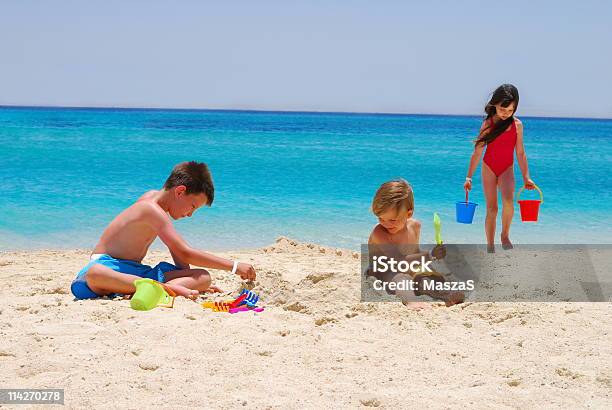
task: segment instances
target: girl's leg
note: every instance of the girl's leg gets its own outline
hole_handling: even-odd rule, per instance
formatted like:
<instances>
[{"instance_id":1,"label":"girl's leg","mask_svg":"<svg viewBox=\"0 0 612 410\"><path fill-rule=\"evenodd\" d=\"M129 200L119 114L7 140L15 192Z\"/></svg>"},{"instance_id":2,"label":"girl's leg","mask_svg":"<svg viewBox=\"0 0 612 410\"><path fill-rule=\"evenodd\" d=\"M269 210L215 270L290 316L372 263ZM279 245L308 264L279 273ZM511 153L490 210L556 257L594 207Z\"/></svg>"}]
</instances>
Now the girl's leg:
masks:
<instances>
[{"instance_id":1,"label":"girl's leg","mask_svg":"<svg viewBox=\"0 0 612 410\"><path fill-rule=\"evenodd\" d=\"M483 189L485 197L487 210L486 209L485 231L487 242L487 248L489 253L493 253L495 251L494 244L496 221L498 211L497 190L497 177L489 167L483 161L482 170L482 179Z\"/></svg>"},{"instance_id":2,"label":"girl's leg","mask_svg":"<svg viewBox=\"0 0 612 410\"><path fill-rule=\"evenodd\" d=\"M509 238L509 232L514 212L513 199L515 185L514 172L512 165L503 174L499 176L498 181L502 199L502 220L501 241L503 249L512 249L512 244Z\"/></svg>"}]
</instances>

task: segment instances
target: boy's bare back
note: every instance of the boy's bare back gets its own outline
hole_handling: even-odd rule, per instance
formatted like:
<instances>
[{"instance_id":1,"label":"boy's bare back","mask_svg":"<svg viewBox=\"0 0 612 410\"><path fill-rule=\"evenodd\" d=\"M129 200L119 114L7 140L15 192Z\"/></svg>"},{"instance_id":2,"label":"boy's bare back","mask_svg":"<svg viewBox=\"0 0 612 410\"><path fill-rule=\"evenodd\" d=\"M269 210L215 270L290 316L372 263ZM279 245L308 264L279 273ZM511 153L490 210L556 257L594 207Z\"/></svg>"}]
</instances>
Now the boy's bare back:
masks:
<instances>
[{"instance_id":1,"label":"boy's bare back","mask_svg":"<svg viewBox=\"0 0 612 410\"><path fill-rule=\"evenodd\" d=\"M152 190L145 193L137 201L114 218L104 231L98 243L92 252L95 254L107 254L115 258L120 259L132 260L140 263L145 256L150 246L157 236L156 232L153 227L154 220L165 217L169 220L168 216L154 199L159 191ZM158 212L155 212L157 207Z\"/></svg>"}]
</instances>

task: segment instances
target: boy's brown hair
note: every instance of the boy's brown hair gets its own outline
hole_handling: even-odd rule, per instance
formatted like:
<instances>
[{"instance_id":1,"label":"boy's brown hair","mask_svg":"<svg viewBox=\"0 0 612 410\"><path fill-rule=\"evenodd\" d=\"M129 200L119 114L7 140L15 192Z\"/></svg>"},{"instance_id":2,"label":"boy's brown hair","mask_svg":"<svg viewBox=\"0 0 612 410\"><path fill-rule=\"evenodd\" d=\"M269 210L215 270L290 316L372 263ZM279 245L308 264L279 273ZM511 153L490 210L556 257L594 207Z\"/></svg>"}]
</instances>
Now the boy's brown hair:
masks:
<instances>
[{"instance_id":1,"label":"boy's brown hair","mask_svg":"<svg viewBox=\"0 0 612 410\"><path fill-rule=\"evenodd\" d=\"M164 189L167 190L183 184L186 188L186 194L197 194L204 193L208 200L208 206L212 205L214 198L214 187L211 174L206 164L193 161L179 163L175 166L164 185Z\"/></svg>"},{"instance_id":2,"label":"boy's brown hair","mask_svg":"<svg viewBox=\"0 0 612 410\"><path fill-rule=\"evenodd\" d=\"M372 204L372 212L377 216L378 216L390 209L403 210L408 211L414 209L414 198L412 189L410 185L406 180L401 178L382 183L375 195Z\"/></svg>"}]
</instances>

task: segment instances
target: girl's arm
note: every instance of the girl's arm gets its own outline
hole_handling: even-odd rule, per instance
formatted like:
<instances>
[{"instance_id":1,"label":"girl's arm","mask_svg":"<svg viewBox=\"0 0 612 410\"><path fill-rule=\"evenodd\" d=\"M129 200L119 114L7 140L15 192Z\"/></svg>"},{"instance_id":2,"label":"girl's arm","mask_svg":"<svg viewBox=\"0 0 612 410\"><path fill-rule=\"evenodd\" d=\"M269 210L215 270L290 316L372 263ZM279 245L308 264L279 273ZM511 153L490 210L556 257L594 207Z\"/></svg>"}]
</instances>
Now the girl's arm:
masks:
<instances>
[{"instance_id":1,"label":"girl's arm","mask_svg":"<svg viewBox=\"0 0 612 410\"><path fill-rule=\"evenodd\" d=\"M523 141L523 126L521 121L515 118L517 131L517 136L516 147L515 147L518 164L522 174L523 175L524 185L526 189L530 190L535 188L535 183L531 179L529 174L528 163Z\"/></svg>"},{"instance_id":2,"label":"girl's arm","mask_svg":"<svg viewBox=\"0 0 612 410\"><path fill-rule=\"evenodd\" d=\"M464 184L464 190L470 191L472 187L471 179L480 161L484 147L484 144L476 144L469 163L468 171L466 176L466 180ZM480 129L479 136L483 134L481 133L487 128L485 120Z\"/></svg>"}]
</instances>

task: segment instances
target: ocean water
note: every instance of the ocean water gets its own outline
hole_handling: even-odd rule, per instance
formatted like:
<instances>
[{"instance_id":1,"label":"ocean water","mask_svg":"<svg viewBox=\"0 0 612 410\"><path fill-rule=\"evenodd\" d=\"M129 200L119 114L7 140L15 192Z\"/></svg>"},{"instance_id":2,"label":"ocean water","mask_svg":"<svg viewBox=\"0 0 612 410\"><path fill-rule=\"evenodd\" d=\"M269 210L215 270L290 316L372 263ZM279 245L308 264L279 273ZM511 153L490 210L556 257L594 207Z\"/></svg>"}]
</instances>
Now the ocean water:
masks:
<instances>
[{"instance_id":1,"label":"ocean water","mask_svg":"<svg viewBox=\"0 0 612 410\"><path fill-rule=\"evenodd\" d=\"M471 142L480 125L481 117L455 116L263 112L187 110L0 108L0 249L59 248L92 248L109 220L149 189L160 189L175 163L187 160L208 162L217 188L214 206L197 211L193 217L175 222L177 228L193 246L213 250L257 247L271 243L280 235L323 244L357 249L367 238L376 221L369 208L374 193L382 182L400 176L411 182L415 193L415 217L423 222L422 243L433 242L432 214L437 211L442 219L443 240L448 243L485 243L483 227L485 208L478 167L470 199L479 204L473 225L455 223L455 202L464 199L462 187L472 149ZM517 205L511 236L515 243L611 243L612 197L609 174L612 163L612 120L524 118L525 140L531 175L545 195L538 224L521 223ZM517 189L521 180L516 161ZM528 192L523 198L536 198L535 192Z\"/></svg>"}]
</instances>

